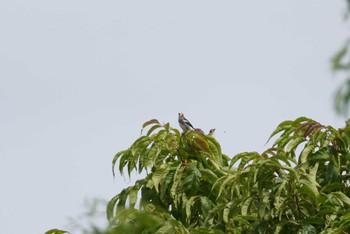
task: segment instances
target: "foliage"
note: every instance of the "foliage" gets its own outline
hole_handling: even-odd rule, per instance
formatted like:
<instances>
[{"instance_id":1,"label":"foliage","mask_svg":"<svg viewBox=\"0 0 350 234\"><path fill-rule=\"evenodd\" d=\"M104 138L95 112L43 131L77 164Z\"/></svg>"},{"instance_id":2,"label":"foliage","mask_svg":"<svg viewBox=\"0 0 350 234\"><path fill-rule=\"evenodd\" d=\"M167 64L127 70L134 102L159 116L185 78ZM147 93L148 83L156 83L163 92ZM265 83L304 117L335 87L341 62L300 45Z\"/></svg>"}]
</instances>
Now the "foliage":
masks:
<instances>
[{"instance_id":1,"label":"foliage","mask_svg":"<svg viewBox=\"0 0 350 234\"><path fill-rule=\"evenodd\" d=\"M276 139L271 147L262 153L254 152L244 152L230 158L222 153L220 145L213 137L192 131L181 134L177 129L170 127L169 123L162 125L156 120L147 121L142 128L148 131L133 143L129 149L117 153L113 160L113 175L115 166L119 164L118 169L122 175L126 170L130 177L131 171L146 172L146 176L111 199L107 206L107 216L111 226L107 233L258 233L347 233L350 229L350 192L349 188L350 166L350 121L347 121L345 127L337 130L330 126L325 126L311 119L302 117L292 121L283 121L270 136Z\"/></svg>"},{"instance_id":2,"label":"foliage","mask_svg":"<svg viewBox=\"0 0 350 234\"><path fill-rule=\"evenodd\" d=\"M342 47L334 54L331 62L333 71L337 73L345 74L345 78L343 82L339 86L338 90L336 92L335 100L334 104L336 112L347 117L350 104L350 39L349 37ZM346 0L347 6L347 10L345 15L345 19L349 20L350 12L350 1Z\"/></svg>"},{"instance_id":3,"label":"foliage","mask_svg":"<svg viewBox=\"0 0 350 234\"><path fill-rule=\"evenodd\" d=\"M51 229L47 231L46 230L45 234L66 234L70 232L68 232L63 230L55 229Z\"/></svg>"},{"instance_id":4,"label":"foliage","mask_svg":"<svg viewBox=\"0 0 350 234\"><path fill-rule=\"evenodd\" d=\"M349 52L350 46L350 39L349 39L332 58L332 65L333 71L337 72L338 73L344 73L348 76L349 73L350 75L350 50ZM335 100L335 108L338 113L343 113L341 114L346 115L348 114L348 110L350 103L350 77L347 77L346 78L341 84L338 89L336 93Z\"/></svg>"}]
</instances>

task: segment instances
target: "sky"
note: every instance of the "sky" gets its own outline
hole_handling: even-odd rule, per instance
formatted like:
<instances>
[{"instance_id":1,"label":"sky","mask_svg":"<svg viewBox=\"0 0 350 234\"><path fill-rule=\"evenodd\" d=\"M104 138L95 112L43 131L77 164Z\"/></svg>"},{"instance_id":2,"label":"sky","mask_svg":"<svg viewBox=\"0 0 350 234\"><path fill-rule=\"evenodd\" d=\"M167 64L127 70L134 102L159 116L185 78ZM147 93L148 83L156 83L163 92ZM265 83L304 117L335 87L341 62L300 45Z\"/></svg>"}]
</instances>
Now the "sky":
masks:
<instances>
[{"instance_id":1,"label":"sky","mask_svg":"<svg viewBox=\"0 0 350 234\"><path fill-rule=\"evenodd\" d=\"M305 116L337 128L343 125L344 119L336 116L332 106L335 91L341 80L330 71L330 58L345 41L348 35L343 17L345 12L345 0L321 1L270 0L262 1L132 1L94 1L0 0L0 7L0 209L0 233L43 233L49 229L67 227L68 217L79 217L85 198L110 199L133 181L118 175L113 181L111 165L114 154L129 147L140 135L141 126L146 121L154 118L178 128L177 114L182 111L193 125L207 131L216 127L216 138L221 143L223 152L231 157L240 152L251 151L262 151L270 146L265 142L276 126L284 120Z\"/></svg>"}]
</instances>

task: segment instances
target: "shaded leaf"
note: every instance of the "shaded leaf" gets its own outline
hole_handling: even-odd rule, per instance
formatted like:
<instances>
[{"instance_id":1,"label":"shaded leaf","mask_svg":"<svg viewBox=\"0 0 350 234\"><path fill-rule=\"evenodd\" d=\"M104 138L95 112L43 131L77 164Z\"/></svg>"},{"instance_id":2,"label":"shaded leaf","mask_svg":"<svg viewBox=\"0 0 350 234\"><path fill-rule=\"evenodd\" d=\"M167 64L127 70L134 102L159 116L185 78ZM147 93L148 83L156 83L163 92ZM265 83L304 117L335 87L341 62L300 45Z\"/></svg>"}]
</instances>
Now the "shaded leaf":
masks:
<instances>
[{"instance_id":1,"label":"shaded leaf","mask_svg":"<svg viewBox=\"0 0 350 234\"><path fill-rule=\"evenodd\" d=\"M198 169L195 164L191 164L185 174L185 177L183 183L183 188L186 195L191 196L197 193L198 190L200 185L201 175L200 171Z\"/></svg>"}]
</instances>

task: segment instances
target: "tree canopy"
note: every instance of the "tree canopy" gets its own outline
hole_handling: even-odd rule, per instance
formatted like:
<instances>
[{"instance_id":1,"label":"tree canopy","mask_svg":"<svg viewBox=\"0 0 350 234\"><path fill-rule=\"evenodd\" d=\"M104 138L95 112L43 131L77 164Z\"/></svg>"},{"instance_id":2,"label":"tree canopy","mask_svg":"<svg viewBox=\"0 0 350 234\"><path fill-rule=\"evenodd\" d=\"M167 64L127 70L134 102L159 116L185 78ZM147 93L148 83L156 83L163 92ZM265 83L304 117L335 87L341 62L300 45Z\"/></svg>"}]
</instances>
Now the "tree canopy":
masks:
<instances>
[{"instance_id":1,"label":"tree canopy","mask_svg":"<svg viewBox=\"0 0 350 234\"><path fill-rule=\"evenodd\" d=\"M112 165L114 175L116 165L121 175L126 172L130 176L132 172L146 172L146 177L136 181L134 185L126 188L110 200L107 206L107 216L111 226L105 233L283 233L347 233L350 229L350 192L349 188L350 166L350 121L347 121L344 127L339 129L323 125L309 118L302 117L295 120L282 122L272 133L270 139L275 139L270 148L263 152L244 152L230 157L222 153L220 144L215 138L193 131L182 133L168 123L160 124L158 120L153 119L143 124L144 134L127 149L119 152L115 155Z\"/></svg>"}]
</instances>

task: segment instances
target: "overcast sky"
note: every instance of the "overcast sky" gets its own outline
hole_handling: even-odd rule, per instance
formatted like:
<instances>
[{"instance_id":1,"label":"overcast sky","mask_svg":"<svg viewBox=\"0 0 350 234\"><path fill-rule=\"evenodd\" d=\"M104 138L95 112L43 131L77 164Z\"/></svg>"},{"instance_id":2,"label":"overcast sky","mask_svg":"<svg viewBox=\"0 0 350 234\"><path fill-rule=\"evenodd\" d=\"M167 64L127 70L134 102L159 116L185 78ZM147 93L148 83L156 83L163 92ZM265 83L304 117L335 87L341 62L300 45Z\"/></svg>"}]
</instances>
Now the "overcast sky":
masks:
<instances>
[{"instance_id":1,"label":"overcast sky","mask_svg":"<svg viewBox=\"0 0 350 234\"><path fill-rule=\"evenodd\" d=\"M81 213L84 198L94 197L110 199L129 183L119 175L113 183L110 163L115 153L128 147L139 136L142 123L154 117L177 128L177 112L183 112L193 125L207 131L211 128L217 128L216 135L225 153L231 157L242 151L261 151L270 145L264 145L269 135L281 121L305 115L327 125L341 127L344 120L336 116L332 108L332 99L339 80L330 71L330 57L345 42L347 31L343 18L346 2L342 0L322 1L269 0L263 1L88 1L0 0L0 233L42 233L51 228L65 228L68 216L74 217Z\"/></svg>"}]
</instances>

